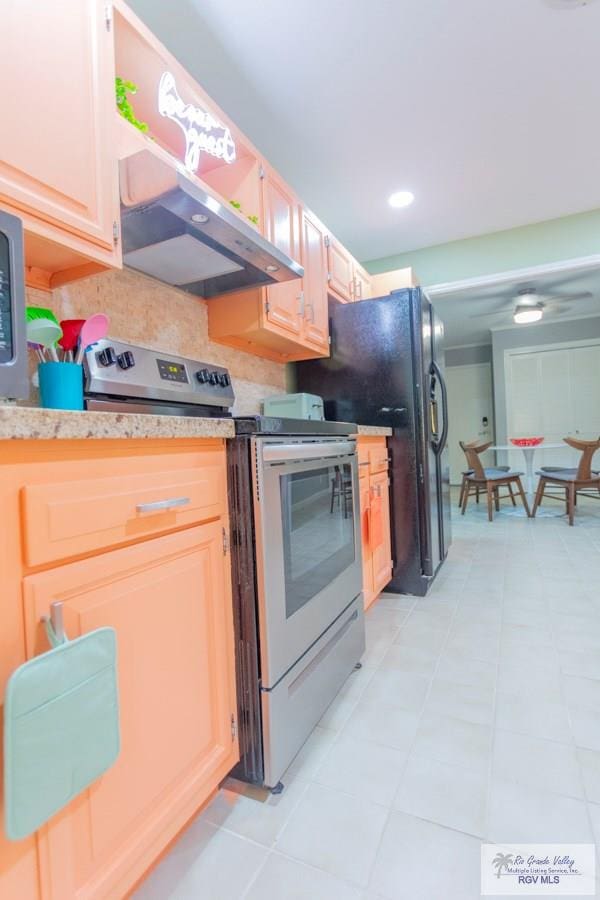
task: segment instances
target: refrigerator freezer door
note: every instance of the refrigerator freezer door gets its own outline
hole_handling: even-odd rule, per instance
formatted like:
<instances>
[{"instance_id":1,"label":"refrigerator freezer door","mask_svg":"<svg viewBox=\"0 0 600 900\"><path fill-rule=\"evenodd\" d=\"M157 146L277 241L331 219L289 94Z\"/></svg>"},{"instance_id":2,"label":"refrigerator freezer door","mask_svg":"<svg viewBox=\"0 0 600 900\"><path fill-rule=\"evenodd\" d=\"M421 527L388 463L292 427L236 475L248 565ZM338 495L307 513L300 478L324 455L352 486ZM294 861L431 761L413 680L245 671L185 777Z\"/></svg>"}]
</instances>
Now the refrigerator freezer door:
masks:
<instances>
[{"instance_id":1,"label":"refrigerator freezer door","mask_svg":"<svg viewBox=\"0 0 600 900\"><path fill-rule=\"evenodd\" d=\"M420 301L420 291L404 290L385 297L348 304L330 304L331 354L329 358L298 363L295 368L298 389L320 394L325 400L326 419L355 421L365 425L392 426L394 435L387 440L390 455L392 548L394 567L390 590L422 593L421 539L419 526L423 472L417 457L417 432L421 433L421 411L417 407L417 396L423 385L415 386L414 315Z\"/></svg>"},{"instance_id":2,"label":"refrigerator freezer door","mask_svg":"<svg viewBox=\"0 0 600 900\"><path fill-rule=\"evenodd\" d=\"M443 515L438 508L436 456L429 441L429 368L438 351L434 353L432 341L432 306L420 289L404 289L384 297L347 304L330 304L331 354L329 358L298 363L295 367L297 389L319 394L324 397L326 419L353 421L366 425L392 426L394 435L387 440L390 454L392 547L394 564L389 590L424 595L443 556L440 551L440 522ZM439 424L443 424L443 407L437 396ZM432 550L433 545L438 547L434 564Z\"/></svg>"},{"instance_id":3,"label":"refrigerator freezer door","mask_svg":"<svg viewBox=\"0 0 600 900\"><path fill-rule=\"evenodd\" d=\"M422 442L420 448L423 458L425 488L421 510L422 556L423 573L427 576L433 576L440 564L440 517L436 451L440 435L437 430L441 425L440 421L436 371L434 365L432 334L432 308L427 296L421 292L421 317L419 331L422 358L423 386L419 399L422 410L423 426Z\"/></svg>"},{"instance_id":4,"label":"refrigerator freezer door","mask_svg":"<svg viewBox=\"0 0 600 900\"><path fill-rule=\"evenodd\" d=\"M445 382L443 344L444 330L443 324L432 307L432 341L433 359L437 376L438 404L441 408L441 431L438 438L437 457L437 473L440 519L440 555L441 561L445 560L451 540L451 508L449 451L447 443L448 429L448 408L447 391Z\"/></svg>"}]
</instances>

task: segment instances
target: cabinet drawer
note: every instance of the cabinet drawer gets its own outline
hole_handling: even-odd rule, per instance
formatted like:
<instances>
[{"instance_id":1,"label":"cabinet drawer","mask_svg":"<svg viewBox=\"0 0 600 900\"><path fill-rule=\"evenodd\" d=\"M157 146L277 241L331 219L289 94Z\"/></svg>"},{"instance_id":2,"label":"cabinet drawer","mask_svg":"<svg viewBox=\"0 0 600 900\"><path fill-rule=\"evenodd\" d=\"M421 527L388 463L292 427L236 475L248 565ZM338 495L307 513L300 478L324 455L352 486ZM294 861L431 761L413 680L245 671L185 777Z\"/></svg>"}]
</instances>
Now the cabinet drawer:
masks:
<instances>
[{"instance_id":1,"label":"cabinet drawer","mask_svg":"<svg viewBox=\"0 0 600 900\"><path fill-rule=\"evenodd\" d=\"M22 489L23 501L25 560L28 565L33 566L81 554L219 517L225 514L226 498L225 469L217 453L210 453L207 461L196 468L188 467L190 459L167 458L162 469L151 466L144 472L144 460L129 460L125 470L116 475L75 480L62 480L28 485Z\"/></svg>"},{"instance_id":2,"label":"cabinet drawer","mask_svg":"<svg viewBox=\"0 0 600 900\"><path fill-rule=\"evenodd\" d=\"M358 462L358 466L359 478L368 477L370 468L369 448L363 445L359 441L357 450Z\"/></svg>"},{"instance_id":3,"label":"cabinet drawer","mask_svg":"<svg viewBox=\"0 0 600 900\"><path fill-rule=\"evenodd\" d=\"M369 469L371 474L373 474L384 471L389 467L389 463L387 446L384 439L381 444L371 445L369 448Z\"/></svg>"}]
</instances>

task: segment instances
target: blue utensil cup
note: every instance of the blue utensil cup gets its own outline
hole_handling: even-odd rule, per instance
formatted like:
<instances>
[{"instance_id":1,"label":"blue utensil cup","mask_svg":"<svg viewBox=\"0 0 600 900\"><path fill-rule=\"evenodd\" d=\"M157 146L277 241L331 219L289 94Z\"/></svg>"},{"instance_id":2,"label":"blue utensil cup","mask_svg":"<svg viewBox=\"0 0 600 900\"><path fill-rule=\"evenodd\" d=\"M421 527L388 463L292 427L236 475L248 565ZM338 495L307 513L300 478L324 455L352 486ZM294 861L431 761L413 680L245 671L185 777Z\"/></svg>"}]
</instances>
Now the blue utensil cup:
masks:
<instances>
[{"instance_id":1,"label":"blue utensil cup","mask_svg":"<svg viewBox=\"0 0 600 900\"><path fill-rule=\"evenodd\" d=\"M83 399L83 367L79 364L67 362L57 362L52 361L40 363L38 366L41 406L45 408L72 410L83 410L84 406Z\"/></svg>"}]
</instances>

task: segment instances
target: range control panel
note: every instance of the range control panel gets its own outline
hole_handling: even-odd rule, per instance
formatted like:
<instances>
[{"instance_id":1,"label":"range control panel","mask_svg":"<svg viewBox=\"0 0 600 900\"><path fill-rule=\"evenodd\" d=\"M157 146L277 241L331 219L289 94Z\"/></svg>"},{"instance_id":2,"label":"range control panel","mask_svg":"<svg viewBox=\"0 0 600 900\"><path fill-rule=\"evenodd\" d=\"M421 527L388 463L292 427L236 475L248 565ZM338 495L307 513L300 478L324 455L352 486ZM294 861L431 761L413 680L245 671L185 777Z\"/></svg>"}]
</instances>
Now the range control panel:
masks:
<instances>
[{"instance_id":1,"label":"range control panel","mask_svg":"<svg viewBox=\"0 0 600 900\"><path fill-rule=\"evenodd\" d=\"M216 406L229 409L234 404L234 395L230 377L227 369L200 361L176 356L107 338L88 349L84 362L86 381L85 389L88 394L130 399L159 400L182 404L195 404Z\"/></svg>"},{"instance_id":2,"label":"range control panel","mask_svg":"<svg viewBox=\"0 0 600 900\"><path fill-rule=\"evenodd\" d=\"M172 362L171 360L157 359L157 363L161 379L168 381L189 384L189 380L186 368L184 364Z\"/></svg>"}]
</instances>

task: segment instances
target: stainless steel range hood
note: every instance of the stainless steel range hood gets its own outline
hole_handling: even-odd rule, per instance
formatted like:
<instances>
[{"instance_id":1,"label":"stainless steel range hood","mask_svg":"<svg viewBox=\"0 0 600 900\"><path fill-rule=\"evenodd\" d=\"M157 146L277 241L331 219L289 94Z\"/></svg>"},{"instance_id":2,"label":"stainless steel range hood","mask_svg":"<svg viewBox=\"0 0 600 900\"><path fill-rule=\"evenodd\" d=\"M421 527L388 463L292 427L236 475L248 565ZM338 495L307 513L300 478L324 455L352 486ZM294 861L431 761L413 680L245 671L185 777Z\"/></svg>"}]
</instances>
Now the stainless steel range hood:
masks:
<instances>
[{"instance_id":1,"label":"stainless steel range hood","mask_svg":"<svg viewBox=\"0 0 600 900\"><path fill-rule=\"evenodd\" d=\"M125 265L196 295L207 298L226 293L290 280L303 276L303 267L278 249L211 193L204 184L189 176L177 162L159 151L143 150L120 161L121 218L123 259Z\"/></svg>"}]
</instances>

